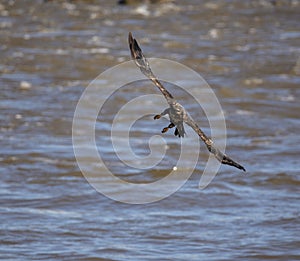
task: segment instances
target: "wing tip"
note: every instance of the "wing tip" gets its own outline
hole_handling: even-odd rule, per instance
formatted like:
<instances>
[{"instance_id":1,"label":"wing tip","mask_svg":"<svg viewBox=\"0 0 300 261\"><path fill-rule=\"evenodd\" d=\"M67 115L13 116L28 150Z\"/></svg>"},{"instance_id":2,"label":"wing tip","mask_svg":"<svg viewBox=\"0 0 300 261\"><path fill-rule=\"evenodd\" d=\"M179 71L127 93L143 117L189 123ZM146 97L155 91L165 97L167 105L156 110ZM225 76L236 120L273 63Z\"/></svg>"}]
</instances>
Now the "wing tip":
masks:
<instances>
[{"instance_id":1,"label":"wing tip","mask_svg":"<svg viewBox=\"0 0 300 261\"><path fill-rule=\"evenodd\" d=\"M128 39L129 47L131 54L131 55L134 60L141 59L142 59L142 52L140 47L137 41L133 36L131 32L129 32L128 35Z\"/></svg>"},{"instance_id":2,"label":"wing tip","mask_svg":"<svg viewBox=\"0 0 300 261\"><path fill-rule=\"evenodd\" d=\"M241 165L233 161L229 164L227 165L231 165L245 172L246 172L246 169Z\"/></svg>"},{"instance_id":3,"label":"wing tip","mask_svg":"<svg viewBox=\"0 0 300 261\"><path fill-rule=\"evenodd\" d=\"M240 165L239 169L244 170L242 171L246 172L246 169L242 166Z\"/></svg>"}]
</instances>

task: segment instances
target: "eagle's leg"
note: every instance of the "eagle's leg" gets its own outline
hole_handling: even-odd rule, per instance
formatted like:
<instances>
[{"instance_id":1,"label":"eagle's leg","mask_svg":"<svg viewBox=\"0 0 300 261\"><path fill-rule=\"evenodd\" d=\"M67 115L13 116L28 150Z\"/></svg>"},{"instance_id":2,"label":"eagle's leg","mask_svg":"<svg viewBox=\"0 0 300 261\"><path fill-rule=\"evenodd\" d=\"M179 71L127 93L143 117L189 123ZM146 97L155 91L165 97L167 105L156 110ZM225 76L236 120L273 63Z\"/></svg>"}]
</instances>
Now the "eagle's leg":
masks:
<instances>
[{"instance_id":1,"label":"eagle's leg","mask_svg":"<svg viewBox=\"0 0 300 261\"><path fill-rule=\"evenodd\" d=\"M163 116L167 114L169 114L169 108L166 109L160 114L154 116L154 120L162 118L160 117Z\"/></svg>"},{"instance_id":2,"label":"eagle's leg","mask_svg":"<svg viewBox=\"0 0 300 261\"><path fill-rule=\"evenodd\" d=\"M173 123L170 123L168 126L168 127L163 128L162 133L168 132L167 131L175 126Z\"/></svg>"},{"instance_id":3,"label":"eagle's leg","mask_svg":"<svg viewBox=\"0 0 300 261\"><path fill-rule=\"evenodd\" d=\"M169 114L169 112L170 108L165 109L161 114L159 114L154 116L155 121L157 119L159 119L163 116L167 114ZM176 125L171 122L168 126L168 127L163 128L162 133L164 133L168 131L170 129L174 127L176 127L174 126Z\"/></svg>"}]
</instances>

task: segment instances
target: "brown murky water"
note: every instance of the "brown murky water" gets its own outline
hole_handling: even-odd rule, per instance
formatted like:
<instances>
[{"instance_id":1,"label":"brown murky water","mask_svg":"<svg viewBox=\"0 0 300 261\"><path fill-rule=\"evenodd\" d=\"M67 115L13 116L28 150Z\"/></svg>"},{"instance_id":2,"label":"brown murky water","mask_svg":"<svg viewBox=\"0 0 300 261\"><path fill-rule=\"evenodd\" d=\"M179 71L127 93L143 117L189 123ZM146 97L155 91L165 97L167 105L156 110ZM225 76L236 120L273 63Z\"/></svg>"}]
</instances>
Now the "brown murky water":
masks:
<instances>
[{"instance_id":1,"label":"brown murky water","mask_svg":"<svg viewBox=\"0 0 300 261\"><path fill-rule=\"evenodd\" d=\"M300 260L299 194L300 148L299 128L300 40L300 2L295 0L285 1L180 1L176 4L137 5L119 6L113 1L0 1L1 72L0 159L1 165L0 204L0 254L3 260L217 260ZM246 166L247 174L223 165L212 182L204 191L197 188L207 154L205 148L201 149L200 158L193 175L181 189L166 199L147 205L130 205L110 200L91 187L78 168L72 146L72 121L76 105L85 87L103 71L130 59L127 41L128 31L134 32L148 57L166 58L182 63L200 73L208 82L220 101L226 117L228 153ZM159 92L149 83L142 86L135 85L124 89L106 106L106 118L96 123L96 138L105 161L118 176L141 182L146 182L166 176L178 158L176 138L169 133L164 136L170 148L166 153L166 158L156 167L142 171L136 171L121 164L116 158L108 135L115 108L140 95ZM136 126L132 135L134 141L160 133L163 124L143 118ZM208 124L190 103L189 109L208 133ZM189 104L188 97L175 91L183 104ZM137 153L147 153L149 149L137 143Z\"/></svg>"}]
</instances>

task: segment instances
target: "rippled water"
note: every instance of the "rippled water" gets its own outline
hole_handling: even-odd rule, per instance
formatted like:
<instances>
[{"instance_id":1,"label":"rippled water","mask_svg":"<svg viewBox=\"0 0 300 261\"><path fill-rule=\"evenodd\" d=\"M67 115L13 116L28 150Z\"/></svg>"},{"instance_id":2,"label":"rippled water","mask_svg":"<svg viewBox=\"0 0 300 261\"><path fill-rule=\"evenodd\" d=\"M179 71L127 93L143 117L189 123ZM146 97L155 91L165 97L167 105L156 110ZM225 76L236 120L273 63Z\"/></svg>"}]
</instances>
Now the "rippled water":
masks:
<instances>
[{"instance_id":1,"label":"rippled water","mask_svg":"<svg viewBox=\"0 0 300 261\"><path fill-rule=\"evenodd\" d=\"M175 4L138 4L118 6L115 1L0 1L1 72L0 159L1 165L0 204L0 254L3 260L253 260L300 260L299 192L300 148L299 128L300 40L299 22L300 2L295 0L285 1L179 1ZM198 186L208 153L202 146L197 166L192 176L182 188L169 197L151 204L133 205L113 201L94 190L83 176L77 165L72 146L72 120L77 103L86 86L103 71L130 59L127 37L129 31L134 32L147 56L170 59L190 67L202 75L214 91L225 113L227 128L227 152L247 168L246 174L224 165L206 189L200 190ZM110 139L110 128L117 108L134 98L146 94L160 94L150 82L143 82L124 87L110 98L96 124L96 142L107 166L119 177L127 181L150 182L164 178L176 163L180 146L179 140L170 134L164 134L167 149L164 160L151 169L140 170L124 166L115 156ZM151 136L159 134L166 121L153 121L150 116L139 119L131 133L133 149L142 156L149 153L148 141ZM205 115L184 93L174 89L176 95L206 132L210 131ZM154 114L166 105L153 101ZM97 172L95 159L90 158L91 170ZM193 136L191 130L187 128L187 143ZM136 104L136 110L141 110L141 104ZM124 117L124 124L131 119Z\"/></svg>"}]
</instances>

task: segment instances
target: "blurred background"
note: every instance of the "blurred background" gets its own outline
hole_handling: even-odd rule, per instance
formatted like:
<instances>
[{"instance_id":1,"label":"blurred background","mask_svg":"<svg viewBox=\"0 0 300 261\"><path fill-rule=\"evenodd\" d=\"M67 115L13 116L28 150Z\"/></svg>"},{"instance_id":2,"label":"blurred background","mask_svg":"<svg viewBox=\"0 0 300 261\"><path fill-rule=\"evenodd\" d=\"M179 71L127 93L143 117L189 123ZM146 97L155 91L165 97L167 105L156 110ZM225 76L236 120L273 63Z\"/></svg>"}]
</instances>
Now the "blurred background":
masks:
<instances>
[{"instance_id":1,"label":"blurred background","mask_svg":"<svg viewBox=\"0 0 300 261\"><path fill-rule=\"evenodd\" d=\"M3 260L235 260L300 260L299 220L300 122L299 116L300 52L300 0L208 1L105 1L101 0L79 1L11 1L0 1L0 106L1 110L0 119L0 255ZM227 128L227 153L247 168L246 174L227 166L222 166L212 183L204 190L198 190L198 182L207 158L207 149L201 148L200 158L193 175L183 187L169 198L147 205L129 205L113 201L95 191L87 182L77 166L72 147L72 122L76 104L87 85L103 71L130 59L127 38L129 30L138 39L147 57L165 58L179 62L197 71L209 83L219 100L225 113ZM177 161L179 144L173 135L165 134L169 149L165 158L157 168L141 171L134 171L118 162L113 152L108 136L96 135L108 166L125 179L147 182L166 176ZM108 106L105 117L96 125L98 133L107 134L115 112L108 109L126 103L134 96L159 92L149 82L141 86L133 85L117 94ZM166 125L148 119L136 125L137 130L142 138L157 134ZM203 114L194 109L185 96L175 90L174 96L179 97L182 104L186 104L192 115L209 134L209 128ZM147 151L147 146L137 147L140 153Z\"/></svg>"}]
</instances>

